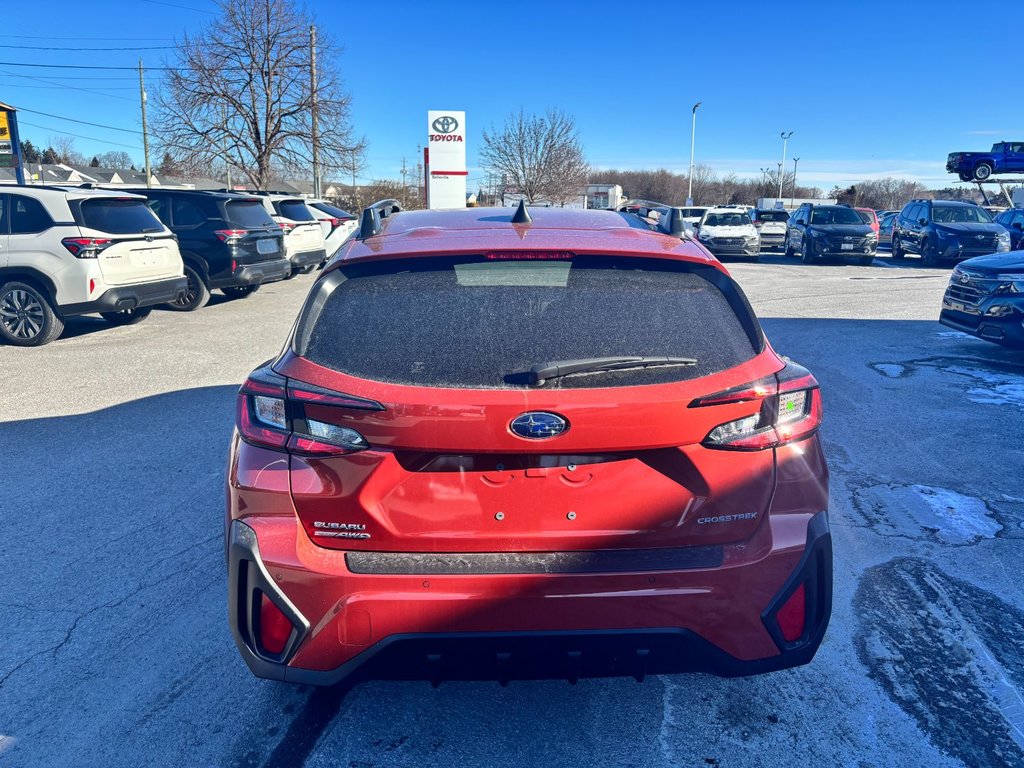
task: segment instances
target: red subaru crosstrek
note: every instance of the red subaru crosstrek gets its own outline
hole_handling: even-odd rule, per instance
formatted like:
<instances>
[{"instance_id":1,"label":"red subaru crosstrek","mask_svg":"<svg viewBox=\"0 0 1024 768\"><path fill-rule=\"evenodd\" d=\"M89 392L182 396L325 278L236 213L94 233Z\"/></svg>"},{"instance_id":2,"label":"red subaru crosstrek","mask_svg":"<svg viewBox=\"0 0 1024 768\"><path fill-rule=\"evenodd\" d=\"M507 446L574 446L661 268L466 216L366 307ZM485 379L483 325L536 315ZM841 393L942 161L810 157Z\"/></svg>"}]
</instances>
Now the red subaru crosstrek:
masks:
<instances>
[{"instance_id":1,"label":"red subaru crosstrek","mask_svg":"<svg viewBox=\"0 0 1024 768\"><path fill-rule=\"evenodd\" d=\"M239 650L256 676L320 686L365 678L498 679L652 674L694 670L732 676L771 671L808 663L821 642L831 611L831 543L827 518L828 470L817 433L822 414L819 386L809 372L773 352L740 288L709 252L684 236L676 211L662 211L663 231L631 213L542 209L401 212L389 201L364 211L360 230L316 280L281 355L254 371L239 391L228 478L227 536L230 621Z\"/></svg>"}]
</instances>

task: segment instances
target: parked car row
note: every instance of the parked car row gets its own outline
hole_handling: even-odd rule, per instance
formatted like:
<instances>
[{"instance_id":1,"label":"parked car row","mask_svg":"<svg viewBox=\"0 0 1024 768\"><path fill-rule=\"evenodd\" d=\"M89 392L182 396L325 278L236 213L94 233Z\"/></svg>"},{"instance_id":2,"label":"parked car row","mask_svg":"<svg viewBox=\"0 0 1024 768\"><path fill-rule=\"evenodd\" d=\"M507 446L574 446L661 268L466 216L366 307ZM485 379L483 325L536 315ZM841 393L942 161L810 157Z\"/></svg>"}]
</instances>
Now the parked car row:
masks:
<instances>
[{"instance_id":1,"label":"parked car row","mask_svg":"<svg viewBox=\"0 0 1024 768\"><path fill-rule=\"evenodd\" d=\"M16 346L40 346L58 338L66 318L96 312L113 325L142 322L158 304L179 311L195 311L208 303L212 290L220 290L230 298L247 298L262 285L313 270L325 263L355 229L356 218L326 202L288 195L158 189L117 190L39 185L0 194L0 340Z\"/></svg>"}]
</instances>

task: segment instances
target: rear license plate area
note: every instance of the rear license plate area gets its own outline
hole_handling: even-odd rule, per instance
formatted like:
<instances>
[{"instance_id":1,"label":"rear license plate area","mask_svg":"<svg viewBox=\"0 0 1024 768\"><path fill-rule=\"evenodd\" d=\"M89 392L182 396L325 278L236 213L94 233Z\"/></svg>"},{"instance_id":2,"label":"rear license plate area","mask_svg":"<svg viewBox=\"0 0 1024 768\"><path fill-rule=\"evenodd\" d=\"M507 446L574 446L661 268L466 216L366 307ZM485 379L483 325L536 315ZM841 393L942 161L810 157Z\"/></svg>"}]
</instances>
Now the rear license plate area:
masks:
<instances>
[{"instance_id":1,"label":"rear license plate area","mask_svg":"<svg viewBox=\"0 0 1024 768\"><path fill-rule=\"evenodd\" d=\"M275 254L279 252L279 247L276 239L271 238L258 239L256 245L257 253L264 255Z\"/></svg>"}]
</instances>

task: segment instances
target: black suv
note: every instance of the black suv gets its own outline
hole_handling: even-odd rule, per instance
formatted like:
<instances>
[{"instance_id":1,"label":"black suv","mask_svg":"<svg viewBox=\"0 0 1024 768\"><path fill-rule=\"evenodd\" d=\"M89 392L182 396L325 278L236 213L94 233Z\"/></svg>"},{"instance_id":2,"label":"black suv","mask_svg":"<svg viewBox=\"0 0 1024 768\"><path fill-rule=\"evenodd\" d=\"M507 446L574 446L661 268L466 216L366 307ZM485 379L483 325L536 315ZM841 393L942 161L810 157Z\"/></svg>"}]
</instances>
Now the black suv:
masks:
<instances>
[{"instance_id":1,"label":"black suv","mask_svg":"<svg viewBox=\"0 0 1024 768\"><path fill-rule=\"evenodd\" d=\"M151 208L165 225L177 236L189 288L184 297L168 306L173 309L188 311L199 309L208 302L211 289L219 289L230 298L243 298L255 292L261 284L282 280L290 274L291 268L286 256L283 231L265 209L260 199L246 194L144 188L128 190L147 197Z\"/></svg>"},{"instance_id":2,"label":"black suv","mask_svg":"<svg viewBox=\"0 0 1024 768\"><path fill-rule=\"evenodd\" d=\"M877 248L878 238L870 225L865 224L855 209L842 205L815 205L804 203L789 217L785 248L786 257L799 253L805 264L826 257L854 257L863 265L871 265Z\"/></svg>"},{"instance_id":3,"label":"black suv","mask_svg":"<svg viewBox=\"0 0 1024 768\"><path fill-rule=\"evenodd\" d=\"M941 262L957 261L976 256L1008 251L1010 246L1010 235L1002 226L994 222L988 211L972 202L915 199L904 207L897 218L892 231L892 257L901 260L908 253L920 255L925 266L936 266Z\"/></svg>"}]
</instances>

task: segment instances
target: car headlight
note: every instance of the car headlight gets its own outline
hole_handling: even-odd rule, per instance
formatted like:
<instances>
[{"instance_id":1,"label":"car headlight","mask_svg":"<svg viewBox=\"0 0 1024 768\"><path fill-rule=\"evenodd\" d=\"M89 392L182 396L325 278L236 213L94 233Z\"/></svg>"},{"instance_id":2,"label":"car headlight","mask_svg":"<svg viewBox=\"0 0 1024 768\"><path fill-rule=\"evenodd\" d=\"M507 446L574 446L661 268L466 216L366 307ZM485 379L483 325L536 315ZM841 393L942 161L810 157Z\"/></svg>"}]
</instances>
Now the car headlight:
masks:
<instances>
[{"instance_id":1,"label":"car headlight","mask_svg":"<svg viewBox=\"0 0 1024 768\"><path fill-rule=\"evenodd\" d=\"M996 292L999 293L1024 293L1024 273L1009 273L996 275L996 279L1000 284Z\"/></svg>"},{"instance_id":2,"label":"car headlight","mask_svg":"<svg viewBox=\"0 0 1024 768\"><path fill-rule=\"evenodd\" d=\"M826 237L825 233L821 231L813 229L808 230L809 234L813 237Z\"/></svg>"},{"instance_id":3,"label":"car headlight","mask_svg":"<svg viewBox=\"0 0 1024 768\"><path fill-rule=\"evenodd\" d=\"M1008 244L1010 241L1010 234L1007 232L1002 232L997 235L997 239L1000 243L1004 242Z\"/></svg>"},{"instance_id":4,"label":"car headlight","mask_svg":"<svg viewBox=\"0 0 1024 768\"><path fill-rule=\"evenodd\" d=\"M940 239L956 239L957 235L950 231L938 229L937 234Z\"/></svg>"},{"instance_id":5,"label":"car headlight","mask_svg":"<svg viewBox=\"0 0 1024 768\"><path fill-rule=\"evenodd\" d=\"M873 231L868 232L866 236L866 238L870 240L874 240L878 238L878 233L872 230Z\"/></svg>"}]
</instances>

